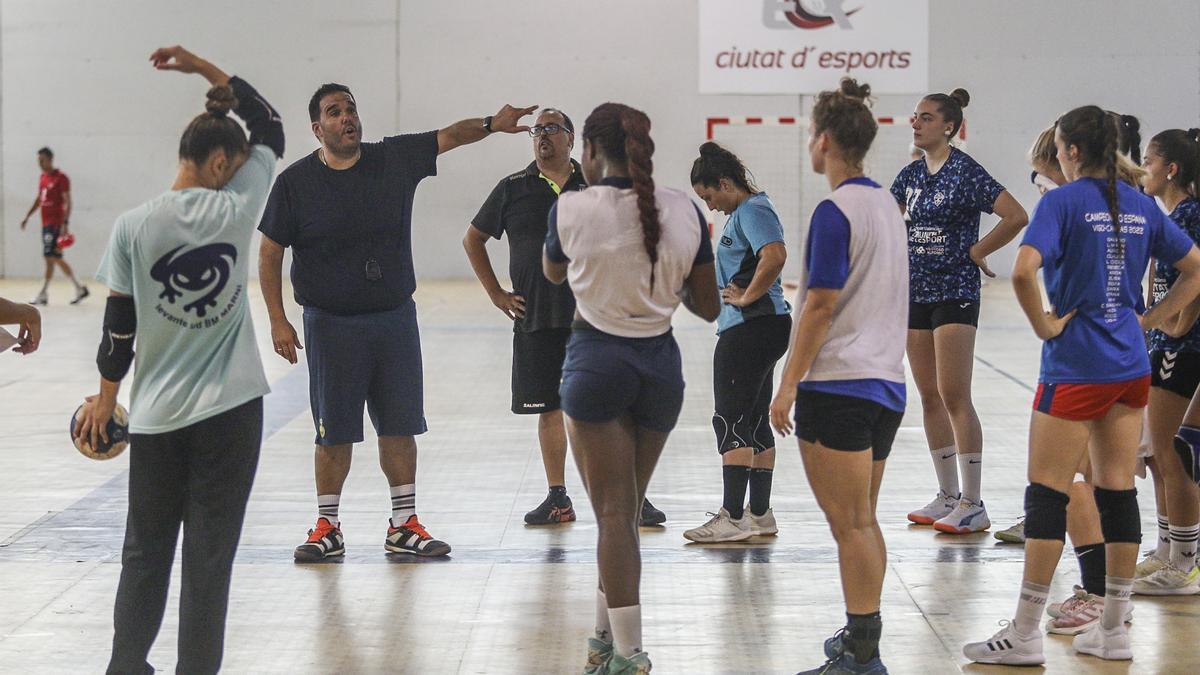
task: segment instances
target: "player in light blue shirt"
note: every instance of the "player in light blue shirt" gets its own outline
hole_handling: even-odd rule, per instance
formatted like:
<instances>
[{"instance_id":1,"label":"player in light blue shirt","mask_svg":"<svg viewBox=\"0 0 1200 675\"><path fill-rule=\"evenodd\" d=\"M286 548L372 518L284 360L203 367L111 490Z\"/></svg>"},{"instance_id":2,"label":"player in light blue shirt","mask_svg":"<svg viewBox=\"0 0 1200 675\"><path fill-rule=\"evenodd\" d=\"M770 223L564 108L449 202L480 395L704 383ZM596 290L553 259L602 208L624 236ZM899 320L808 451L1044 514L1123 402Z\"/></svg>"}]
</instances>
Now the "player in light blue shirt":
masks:
<instances>
[{"instance_id":1,"label":"player in light blue shirt","mask_svg":"<svg viewBox=\"0 0 1200 675\"><path fill-rule=\"evenodd\" d=\"M80 411L79 433L95 442L112 416L121 380L135 364L130 416L131 437L128 520L114 616L115 631L109 672L152 672L146 658L161 624L180 526L184 524L178 672L215 672L220 668L231 569L258 460L262 431L262 397L269 391L256 345L247 297L251 239L285 141L279 114L248 84L178 46L156 50L149 59L157 69L201 74L211 83L205 112L191 120L180 141L178 174L170 190L118 217L97 277L111 289L97 361L101 375L100 391ZM250 132L249 143L241 126L227 115L231 111L244 121Z\"/></svg>"}]
</instances>

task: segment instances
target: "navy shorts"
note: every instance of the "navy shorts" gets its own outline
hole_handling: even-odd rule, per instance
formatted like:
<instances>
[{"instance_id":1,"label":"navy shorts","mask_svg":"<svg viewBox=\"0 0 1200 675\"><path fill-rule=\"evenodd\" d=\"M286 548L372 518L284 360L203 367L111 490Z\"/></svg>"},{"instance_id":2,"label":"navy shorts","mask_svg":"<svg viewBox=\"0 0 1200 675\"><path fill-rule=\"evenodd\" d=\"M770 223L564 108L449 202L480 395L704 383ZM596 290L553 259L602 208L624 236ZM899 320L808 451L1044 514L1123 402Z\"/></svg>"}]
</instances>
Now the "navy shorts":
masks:
<instances>
[{"instance_id":1,"label":"navy shorts","mask_svg":"<svg viewBox=\"0 0 1200 675\"><path fill-rule=\"evenodd\" d=\"M363 410L365 405L378 436L413 436L427 431L423 410L423 384L421 352L415 305L411 300L402 307L381 312L344 316L309 307L304 308L305 351L310 375L310 401L316 433L316 444L339 445L363 441Z\"/></svg>"},{"instance_id":2,"label":"navy shorts","mask_svg":"<svg viewBox=\"0 0 1200 675\"><path fill-rule=\"evenodd\" d=\"M573 419L584 422L600 423L610 421L627 412L631 414L636 424L653 431L668 432L674 428L682 408L684 387L680 350L671 332L651 338L627 338L614 336L594 329L576 327L568 342L560 394L563 412Z\"/></svg>"},{"instance_id":3,"label":"navy shorts","mask_svg":"<svg viewBox=\"0 0 1200 675\"><path fill-rule=\"evenodd\" d=\"M58 240L61 230L61 225L55 224L42 226L43 257L62 259L63 253L61 249L58 245Z\"/></svg>"}]
</instances>

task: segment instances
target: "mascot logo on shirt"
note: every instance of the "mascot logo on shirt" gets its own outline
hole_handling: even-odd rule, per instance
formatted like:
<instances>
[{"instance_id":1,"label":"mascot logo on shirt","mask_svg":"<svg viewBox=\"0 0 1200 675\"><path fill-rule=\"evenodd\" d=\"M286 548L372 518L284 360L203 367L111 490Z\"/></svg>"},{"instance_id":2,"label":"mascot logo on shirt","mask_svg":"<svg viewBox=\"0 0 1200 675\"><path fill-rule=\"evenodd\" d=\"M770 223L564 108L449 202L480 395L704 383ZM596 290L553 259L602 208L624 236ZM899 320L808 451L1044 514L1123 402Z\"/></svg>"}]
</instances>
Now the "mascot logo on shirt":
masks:
<instances>
[{"instance_id":1,"label":"mascot logo on shirt","mask_svg":"<svg viewBox=\"0 0 1200 675\"><path fill-rule=\"evenodd\" d=\"M786 29L797 28L807 30L814 30L836 25L843 29L854 29L848 17L860 11L865 3L861 2L849 2L845 0L763 0L763 23L769 29ZM849 8L845 5L854 5Z\"/></svg>"},{"instance_id":2,"label":"mascot logo on shirt","mask_svg":"<svg viewBox=\"0 0 1200 675\"><path fill-rule=\"evenodd\" d=\"M232 274L232 269L237 260L237 250L232 244L216 243L198 247L186 252L179 253L185 246L180 246L168 252L155 263L150 272L152 279L162 284L164 290L158 297L172 304L186 295L192 298L183 305L184 312L192 311L199 318L204 318L212 307L216 307L218 297L226 286Z\"/></svg>"}]
</instances>

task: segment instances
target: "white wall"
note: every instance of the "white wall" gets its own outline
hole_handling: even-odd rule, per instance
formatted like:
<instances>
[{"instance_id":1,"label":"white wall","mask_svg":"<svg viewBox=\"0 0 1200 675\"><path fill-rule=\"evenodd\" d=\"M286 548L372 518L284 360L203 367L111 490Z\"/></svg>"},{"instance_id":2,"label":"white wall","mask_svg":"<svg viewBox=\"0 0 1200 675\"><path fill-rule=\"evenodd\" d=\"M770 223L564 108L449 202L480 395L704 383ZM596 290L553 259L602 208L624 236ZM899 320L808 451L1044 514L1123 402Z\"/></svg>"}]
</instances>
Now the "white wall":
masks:
<instances>
[{"instance_id":1,"label":"white wall","mask_svg":"<svg viewBox=\"0 0 1200 675\"><path fill-rule=\"evenodd\" d=\"M77 210L72 220L80 240L70 257L84 273L93 273L114 216L170 185L178 134L204 101L202 80L152 72L144 59L158 44L182 43L256 84L281 110L288 125L288 163L314 147L304 108L311 91L322 81L339 80L355 88L367 137L439 127L463 117L489 115L503 103L552 105L565 109L580 125L591 107L611 99L646 109L654 122L656 177L662 183L686 188L688 170L708 116L797 114L798 97L697 95L697 12L694 0L516 0L501 2L378 0L330 5L309 0L181 1L3 0L0 12L0 125L2 129L3 231L0 273L28 277L40 273L38 237L16 229L36 190L35 149L50 144L73 181ZM1025 153L1038 131L1069 107L1092 102L1142 117L1145 139L1166 126L1195 127L1200 119L1200 4L1184 0L1148 0L1133 6L1119 0L931 0L931 87L942 91L961 85L971 90L969 150L1031 210L1037 198L1028 181ZM466 226L494 182L530 161L529 138L505 136L454 151L440 160L440 175L420 186L413 219L417 272L426 278L470 275L459 241ZM880 114L907 116L916 97L886 97L876 105ZM1011 264L1011 248L993 260L993 268L1006 270ZM492 246L498 268L504 270L503 246Z\"/></svg>"}]
</instances>

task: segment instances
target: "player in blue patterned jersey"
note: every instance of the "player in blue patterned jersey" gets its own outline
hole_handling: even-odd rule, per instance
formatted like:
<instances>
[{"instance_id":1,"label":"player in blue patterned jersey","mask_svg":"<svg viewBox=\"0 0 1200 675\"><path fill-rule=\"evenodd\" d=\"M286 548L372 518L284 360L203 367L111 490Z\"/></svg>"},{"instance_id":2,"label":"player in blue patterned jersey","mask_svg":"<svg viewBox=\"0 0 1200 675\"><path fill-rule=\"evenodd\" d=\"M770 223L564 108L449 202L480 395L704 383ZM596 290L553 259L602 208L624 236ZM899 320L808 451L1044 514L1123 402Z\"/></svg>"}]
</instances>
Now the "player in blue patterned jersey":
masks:
<instances>
[{"instance_id":1,"label":"player in blue patterned jersey","mask_svg":"<svg viewBox=\"0 0 1200 675\"><path fill-rule=\"evenodd\" d=\"M970 156L949 144L963 124L963 108L969 103L969 93L958 88L950 94L929 94L920 101L912 117L913 142L925 155L904 168L896 178L890 190L905 213L908 226L910 297L907 354L922 401L926 436L939 482L938 495L926 506L907 514L910 522L930 524L941 531L958 534L980 531L991 526L981 497L982 429L971 399L971 384L980 295L980 271L993 277L985 258L1011 241L1029 220L1020 204ZM1000 215L1000 221L983 239L979 238L980 213Z\"/></svg>"}]
</instances>

